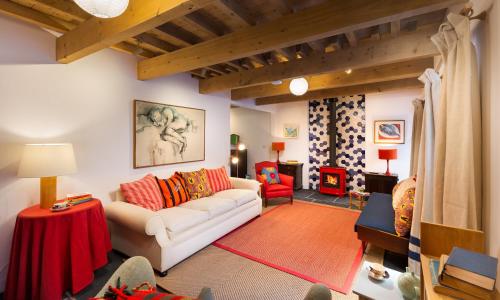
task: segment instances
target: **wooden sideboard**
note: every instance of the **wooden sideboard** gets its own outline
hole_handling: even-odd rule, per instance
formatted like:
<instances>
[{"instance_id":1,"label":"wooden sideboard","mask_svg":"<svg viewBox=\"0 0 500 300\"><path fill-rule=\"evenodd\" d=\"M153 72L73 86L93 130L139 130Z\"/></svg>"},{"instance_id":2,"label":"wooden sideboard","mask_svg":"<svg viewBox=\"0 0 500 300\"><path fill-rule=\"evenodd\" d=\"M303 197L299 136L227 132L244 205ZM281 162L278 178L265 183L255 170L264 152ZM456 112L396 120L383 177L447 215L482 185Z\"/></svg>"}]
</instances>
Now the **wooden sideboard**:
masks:
<instances>
[{"instance_id":1,"label":"wooden sideboard","mask_svg":"<svg viewBox=\"0 0 500 300\"><path fill-rule=\"evenodd\" d=\"M385 173L380 173L367 172L365 175L365 190L370 193L377 192L379 193L392 194L392 190L394 186L398 183L398 178L397 174L385 175Z\"/></svg>"},{"instance_id":2,"label":"wooden sideboard","mask_svg":"<svg viewBox=\"0 0 500 300\"><path fill-rule=\"evenodd\" d=\"M287 175L292 176L294 179L294 190L298 190L302 189L302 179L303 167L303 163L293 164L289 164L282 163L278 164L278 172Z\"/></svg>"}]
</instances>

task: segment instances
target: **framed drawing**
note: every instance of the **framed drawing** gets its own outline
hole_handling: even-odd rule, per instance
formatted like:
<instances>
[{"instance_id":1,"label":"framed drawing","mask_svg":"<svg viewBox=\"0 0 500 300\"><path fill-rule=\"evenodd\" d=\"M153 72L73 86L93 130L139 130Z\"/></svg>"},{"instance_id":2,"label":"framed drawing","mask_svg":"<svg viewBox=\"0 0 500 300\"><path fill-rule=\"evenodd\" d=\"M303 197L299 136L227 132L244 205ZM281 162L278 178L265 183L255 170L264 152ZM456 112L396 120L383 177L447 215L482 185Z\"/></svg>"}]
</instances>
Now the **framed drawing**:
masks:
<instances>
[{"instance_id":1,"label":"framed drawing","mask_svg":"<svg viewBox=\"0 0 500 300\"><path fill-rule=\"evenodd\" d=\"M405 144L405 120L378 120L374 122L374 144Z\"/></svg>"},{"instance_id":2,"label":"framed drawing","mask_svg":"<svg viewBox=\"0 0 500 300\"><path fill-rule=\"evenodd\" d=\"M133 133L134 141L134 168L139 168L205 160L205 110L158 103L139 100L134 100L134 129Z\"/></svg>"},{"instance_id":3,"label":"framed drawing","mask_svg":"<svg viewBox=\"0 0 500 300\"><path fill-rule=\"evenodd\" d=\"M295 124L284 124L283 135L284 138L298 138L299 130L299 125Z\"/></svg>"}]
</instances>

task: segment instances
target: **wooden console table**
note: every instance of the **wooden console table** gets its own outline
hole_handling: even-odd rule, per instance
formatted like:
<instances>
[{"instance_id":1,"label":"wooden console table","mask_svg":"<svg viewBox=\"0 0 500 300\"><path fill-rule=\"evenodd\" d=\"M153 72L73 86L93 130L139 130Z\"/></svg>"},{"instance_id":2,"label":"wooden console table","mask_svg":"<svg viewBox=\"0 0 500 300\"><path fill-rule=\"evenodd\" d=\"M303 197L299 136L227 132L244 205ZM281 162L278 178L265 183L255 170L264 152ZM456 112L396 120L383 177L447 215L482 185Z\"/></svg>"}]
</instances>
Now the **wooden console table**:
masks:
<instances>
[{"instance_id":1,"label":"wooden console table","mask_svg":"<svg viewBox=\"0 0 500 300\"><path fill-rule=\"evenodd\" d=\"M388 194L392 194L392 190L394 186L398 183L398 174L385 175L385 173L381 173L367 172L365 175L365 191L371 193L375 192Z\"/></svg>"},{"instance_id":2,"label":"wooden console table","mask_svg":"<svg viewBox=\"0 0 500 300\"><path fill-rule=\"evenodd\" d=\"M280 163L278 165L278 172L287 175L292 176L294 179L294 190L298 190L302 189L302 177L303 163L292 164Z\"/></svg>"}]
</instances>

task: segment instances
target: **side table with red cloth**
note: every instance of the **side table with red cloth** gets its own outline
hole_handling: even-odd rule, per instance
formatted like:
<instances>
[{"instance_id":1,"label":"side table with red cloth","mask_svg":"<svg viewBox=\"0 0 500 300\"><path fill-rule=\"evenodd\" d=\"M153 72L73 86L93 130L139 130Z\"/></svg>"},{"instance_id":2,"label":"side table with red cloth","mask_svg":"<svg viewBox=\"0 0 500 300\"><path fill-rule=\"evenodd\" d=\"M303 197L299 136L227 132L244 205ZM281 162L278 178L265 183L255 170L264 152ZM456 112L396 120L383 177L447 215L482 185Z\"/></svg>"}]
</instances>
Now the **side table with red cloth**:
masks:
<instances>
[{"instance_id":1,"label":"side table with red cloth","mask_svg":"<svg viewBox=\"0 0 500 300\"><path fill-rule=\"evenodd\" d=\"M88 202L74 206L65 211L55 212L45 209L41 209L38 205L30 207L20 212L17 217L12 243L6 289L4 296L6 300L35 299L46 299L50 300L61 299L66 291L76 294L92 282L94 278L93 271L105 265L108 261L107 254L111 249L110 237L103 208L99 200L95 199Z\"/></svg>"}]
</instances>

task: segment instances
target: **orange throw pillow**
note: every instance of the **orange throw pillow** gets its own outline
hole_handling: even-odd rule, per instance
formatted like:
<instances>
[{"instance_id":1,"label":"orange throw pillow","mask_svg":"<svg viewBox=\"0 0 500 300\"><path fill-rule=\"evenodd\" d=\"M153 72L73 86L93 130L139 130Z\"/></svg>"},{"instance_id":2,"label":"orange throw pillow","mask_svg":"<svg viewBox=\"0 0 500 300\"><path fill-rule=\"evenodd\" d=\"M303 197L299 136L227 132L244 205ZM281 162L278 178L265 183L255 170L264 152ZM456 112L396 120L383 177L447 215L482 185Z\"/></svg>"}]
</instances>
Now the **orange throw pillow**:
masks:
<instances>
[{"instance_id":1,"label":"orange throw pillow","mask_svg":"<svg viewBox=\"0 0 500 300\"><path fill-rule=\"evenodd\" d=\"M159 186L164 200L164 207L170 208L176 206L177 206L190 200L190 196L186 187L185 181L182 176L177 173L167 179L160 179L156 177Z\"/></svg>"},{"instance_id":2,"label":"orange throw pillow","mask_svg":"<svg viewBox=\"0 0 500 300\"><path fill-rule=\"evenodd\" d=\"M188 172L181 172L179 173L183 178L185 180L187 189L191 198L193 200L209 196L213 194L209 184L207 174L205 169L202 169L198 171Z\"/></svg>"},{"instance_id":3,"label":"orange throw pillow","mask_svg":"<svg viewBox=\"0 0 500 300\"><path fill-rule=\"evenodd\" d=\"M233 188L229 177L224 166L219 168L215 169L207 169L205 170L208 178L209 183L213 193Z\"/></svg>"},{"instance_id":4,"label":"orange throw pillow","mask_svg":"<svg viewBox=\"0 0 500 300\"><path fill-rule=\"evenodd\" d=\"M148 174L143 178L139 180L132 182L128 183L120 184L120 188L123 195L126 201L133 204L155 211L159 210L163 208L163 199L157 182L155 178L152 174Z\"/></svg>"}]
</instances>

